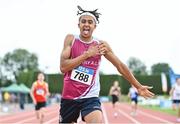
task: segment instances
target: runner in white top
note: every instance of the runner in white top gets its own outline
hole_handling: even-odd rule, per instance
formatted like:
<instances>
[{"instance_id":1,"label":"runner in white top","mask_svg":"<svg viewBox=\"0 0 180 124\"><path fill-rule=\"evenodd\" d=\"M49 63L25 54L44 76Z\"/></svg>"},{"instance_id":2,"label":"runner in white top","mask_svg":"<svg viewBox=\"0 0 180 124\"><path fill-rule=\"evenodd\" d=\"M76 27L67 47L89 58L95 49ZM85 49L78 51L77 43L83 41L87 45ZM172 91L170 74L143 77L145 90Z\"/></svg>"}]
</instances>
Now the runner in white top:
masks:
<instances>
[{"instance_id":1,"label":"runner in white top","mask_svg":"<svg viewBox=\"0 0 180 124\"><path fill-rule=\"evenodd\" d=\"M177 107L178 111L177 118L178 116L177 121L180 122L180 78L178 78L177 77L176 82L172 87L170 91L170 95L172 99L172 104L173 110L176 110Z\"/></svg>"}]
</instances>

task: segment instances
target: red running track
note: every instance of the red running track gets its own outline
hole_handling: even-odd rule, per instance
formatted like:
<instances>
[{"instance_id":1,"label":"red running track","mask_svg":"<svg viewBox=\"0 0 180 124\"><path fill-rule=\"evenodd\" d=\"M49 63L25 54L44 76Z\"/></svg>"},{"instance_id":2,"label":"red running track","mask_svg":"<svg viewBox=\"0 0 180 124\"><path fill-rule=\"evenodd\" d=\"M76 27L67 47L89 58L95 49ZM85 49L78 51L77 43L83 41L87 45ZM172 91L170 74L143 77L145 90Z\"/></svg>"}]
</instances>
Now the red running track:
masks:
<instances>
[{"instance_id":1,"label":"red running track","mask_svg":"<svg viewBox=\"0 0 180 124\"><path fill-rule=\"evenodd\" d=\"M154 124L172 124L176 123L176 116L168 115L168 114L155 111L147 109L141 108L143 107L138 107L137 115L135 116L130 116L131 108L130 104L124 103L120 103L117 108L116 110L113 109L111 103L104 103L102 104L103 112L103 122L106 124L116 123L120 123L133 124L131 123L140 124L145 124L149 123ZM17 112L13 114L0 116L0 124L11 123L16 124L31 123L39 123L39 120L37 119L36 118L34 110L29 111ZM55 104L51 106L46 107L45 114L44 124L51 124L58 123L59 113L59 105ZM119 114L118 115L116 118L114 115L114 111L115 111ZM79 123L83 123L82 121L78 120Z\"/></svg>"}]
</instances>

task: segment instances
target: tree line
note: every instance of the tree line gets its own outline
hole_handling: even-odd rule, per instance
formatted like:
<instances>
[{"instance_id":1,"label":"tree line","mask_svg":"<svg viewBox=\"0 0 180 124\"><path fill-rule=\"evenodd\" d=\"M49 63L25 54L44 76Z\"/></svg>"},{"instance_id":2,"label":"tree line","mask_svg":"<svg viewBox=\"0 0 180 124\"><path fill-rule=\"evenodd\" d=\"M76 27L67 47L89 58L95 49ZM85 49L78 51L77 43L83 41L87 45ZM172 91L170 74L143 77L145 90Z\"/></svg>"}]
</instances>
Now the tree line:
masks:
<instances>
[{"instance_id":1,"label":"tree line","mask_svg":"<svg viewBox=\"0 0 180 124\"><path fill-rule=\"evenodd\" d=\"M12 51L6 53L2 58L0 56L0 83L15 82L16 82L21 73L32 72L42 71L39 69L38 56L34 53L32 53L25 49L16 49ZM150 73L147 69L147 66L139 59L134 57L130 57L127 62L126 64L135 76L136 75L157 75L162 73L163 72L167 74L168 74L169 68L170 68L169 64L164 62L160 62L156 63L151 66ZM101 73L103 73L102 70Z\"/></svg>"}]
</instances>

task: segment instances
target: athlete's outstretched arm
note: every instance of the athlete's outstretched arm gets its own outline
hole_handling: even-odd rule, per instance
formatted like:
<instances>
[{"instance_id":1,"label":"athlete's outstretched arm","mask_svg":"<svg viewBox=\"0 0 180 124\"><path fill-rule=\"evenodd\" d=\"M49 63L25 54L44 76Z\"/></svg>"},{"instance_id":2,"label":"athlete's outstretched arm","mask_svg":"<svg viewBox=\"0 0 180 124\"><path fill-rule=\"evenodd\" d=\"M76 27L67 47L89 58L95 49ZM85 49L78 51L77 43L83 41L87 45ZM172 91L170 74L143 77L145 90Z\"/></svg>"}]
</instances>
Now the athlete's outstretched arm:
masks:
<instances>
[{"instance_id":1,"label":"athlete's outstretched arm","mask_svg":"<svg viewBox=\"0 0 180 124\"><path fill-rule=\"evenodd\" d=\"M108 95L110 95L108 96L112 95L112 92L113 88L111 87Z\"/></svg>"},{"instance_id":2,"label":"athlete's outstretched arm","mask_svg":"<svg viewBox=\"0 0 180 124\"><path fill-rule=\"evenodd\" d=\"M30 95L32 99L34 104L36 105L37 103L34 96L35 84L34 82L31 88Z\"/></svg>"},{"instance_id":3,"label":"athlete's outstretched arm","mask_svg":"<svg viewBox=\"0 0 180 124\"><path fill-rule=\"evenodd\" d=\"M151 89L153 87L145 86L144 86L139 83L131 72L125 64L121 62L119 58L111 51L113 50L109 50L108 53L107 51L105 55L104 53L105 58L108 60L116 67L120 74L122 74L123 77L127 80L134 86L137 88L138 92L141 96L146 97L144 98L152 97L155 95L147 89ZM108 49L110 49L110 46L106 43Z\"/></svg>"},{"instance_id":4,"label":"athlete's outstretched arm","mask_svg":"<svg viewBox=\"0 0 180 124\"><path fill-rule=\"evenodd\" d=\"M46 83L46 89L48 98L50 96L49 87L48 83Z\"/></svg>"},{"instance_id":5,"label":"athlete's outstretched arm","mask_svg":"<svg viewBox=\"0 0 180 124\"><path fill-rule=\"evenodd\" d=\"M175 89L174 85L170 90L169 93L170 96L172 96Z\"/></svg>"},{"instance_id":6,"label":"athlete's outstretched arm","mask_svg":"<svg viewBox=\"0 0 180 124\"><path fill-rule=\"evenodd\" d=\"M60 69L62 73L68 72L69 71L73 69L79 65L88 58L95 55L95 54L99 53L98 48L98 46L92 46L86 51L84 53L77 57L72 59L70 55L71 55L71 49L72 43L74 39L74 36L70 34L68 35L67 35L64 41L64 46L61 54L60 61Z\"/></svg>"}]
</instances>

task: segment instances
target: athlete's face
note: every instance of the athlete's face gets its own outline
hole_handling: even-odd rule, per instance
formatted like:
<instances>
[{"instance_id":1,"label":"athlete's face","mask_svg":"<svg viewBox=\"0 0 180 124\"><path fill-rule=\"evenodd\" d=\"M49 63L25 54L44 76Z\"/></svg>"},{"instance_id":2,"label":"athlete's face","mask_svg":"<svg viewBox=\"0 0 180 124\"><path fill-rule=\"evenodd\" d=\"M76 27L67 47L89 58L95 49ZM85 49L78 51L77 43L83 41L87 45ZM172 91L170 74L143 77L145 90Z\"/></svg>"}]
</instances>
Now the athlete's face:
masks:
<instances>
[{"instance_id":1,"label":"athlete's face","mask_svg":"<svg viewBox=\"0 0 180 124\"><path fill-rule=\"evenodd\" d=\"M39 75L38 73L38 80L43 81L44 81L44 77L45 79L44 74L40 73Z\"/></svg>"},{"instance_id":2,"label":"athlete's face","mask_svg":"<svg viewBox=\"0 0 180 124\"><path fill-rule=\"evenodd\" d=\"M115 81L114 84L115 87L118 87L119 86L119 82L117 81Z\"/></svg>"},{"instance_id":3,"label":"athlete's face","mask_svg":"<svg viewBox=\"0 0 180 124\"><path fill-rule=\"evenodd\" d=\"M91 38L93 32L96 27L96 23L93 17L89 15L84 15L80 17L78 27L79 25L80 31L80 35L84 38Z\"/></svg>"}]
</instances>

